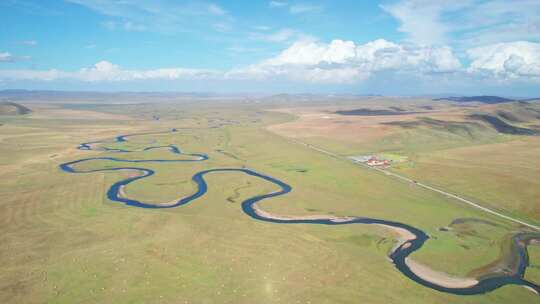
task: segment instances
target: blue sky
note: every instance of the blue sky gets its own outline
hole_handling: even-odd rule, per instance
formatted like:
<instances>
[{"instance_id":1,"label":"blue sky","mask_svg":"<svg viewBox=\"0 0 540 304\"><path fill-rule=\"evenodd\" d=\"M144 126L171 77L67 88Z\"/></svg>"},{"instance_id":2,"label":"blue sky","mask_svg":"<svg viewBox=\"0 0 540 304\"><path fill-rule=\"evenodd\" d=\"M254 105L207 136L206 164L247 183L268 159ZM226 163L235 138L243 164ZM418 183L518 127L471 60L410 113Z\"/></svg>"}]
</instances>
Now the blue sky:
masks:
<instances>
[{"instance_id":1,"label":"blue sky","mask_svg":"<svg viewBox=\"0 0 540 304\"><path fill-rule=\"evenodd\" d=\"M227 1L73 0L59 1L3 0L0 4L0 88L79 90L195 91L216 92L291 92L380 94L405 95L448 93L469 94L496 94L518 96L540 95L540 2L536 0L471 0L305 1Z\"/></svg>"}]
</instances>

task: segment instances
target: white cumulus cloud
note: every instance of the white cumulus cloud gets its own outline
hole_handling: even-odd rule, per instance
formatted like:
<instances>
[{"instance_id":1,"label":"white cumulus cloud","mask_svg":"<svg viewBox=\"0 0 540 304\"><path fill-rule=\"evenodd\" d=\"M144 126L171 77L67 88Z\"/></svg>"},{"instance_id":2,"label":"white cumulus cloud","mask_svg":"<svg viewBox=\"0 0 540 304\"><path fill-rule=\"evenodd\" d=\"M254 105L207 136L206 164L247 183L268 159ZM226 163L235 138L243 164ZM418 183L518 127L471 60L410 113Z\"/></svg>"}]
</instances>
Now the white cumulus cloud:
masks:
<instances>
[{"instance_id":1,"label":"white cumulus cloud","mask_svg":"<svg viewBox=\"0 0 540 304\"><path fill-rule=\"evenodd\" d=\"M535 78L540 78L540 43L536 43L524 41L516 41L518 42L500 43L469 49L467 53L472 62L467 70L471 73L478 73L495 76L503 79L510 78L528 77Z\"/></svg>"},{"instance_id":2,"label":"white cumulus cloud","mask_svg":"<svg viewBox=\"0 0 540 304\"><path fill-rule=\"evenodd\" d=\"M216 78L219 73L213 71L205 70L181 68L167 68L147 70L128 70L120 68L119 66L107 61L101 61L90 67L81 69L73 72L61 71L55 69L47 70L0 70L0 79L17 80L38 80L49 81L63 79L73 79L88 82L113 81L111 82L122 81L151 80L158 79L167 80L190 79L201 79Z\"/></svg>"},{"instance_id":3,"label":"white cumulus cloud","mask_svg":"<svg viewBox=\"0 0 540 304\"><path fill-rule=\"evenodd\" d=\"M159 79L170 80L187 79L250 80L257 79L261 80L268 79L292 80L302 82L329 83L351 83L363 80L378 72L389 71L418 74L428 74L453 72L461 68L461 64L448 47L434 47L399 44L380 39L364 44L357 44L353 41L335 40L327 43L310 40L299 40L291 45L276 56L245 67L224 71L219 71L179 68L168 68L145 70L134 70L124 69L108 61L101 61L92 66L71 72L54 70L43 71L27 70L0 70L0 79L38 80L73 79L88 82L115 81L129 81Z\"/></svg>"},{"instance_id":4,"label":"white cumulus cloud","mask_svg":"<svg viewBox=\"0 0 540 304\"><path fill-rule=\"evenodd\" d=\"M351 41L335 39L329 42L322 42L314 40L299 40L274 56L250 65L227 70L211 70L176 67L140 70L123 68L108 61L101 61L92 66L73 71L49 70L14 70L0 69L0 80L33 80L50 81L62 79L68 79L86 82L115 82L153 80L182 80L251 81L255 80L274 81L290 81L323 84L344 84L359 83L370 78L384 77L384 75L394 75L396 79L420 78L425 79L488 79L496 81L500 79L534 81L540 80L540 43L535 43L523 41L494 44L470 49L466 54L471 63L464 68L449 46L431 46L403 43L398 43L380 39L361 44ZM12 61L12 55L8 53L0 53L0 61Z\"/></svg>"},{"instance_id":5,"label":"white cumulus cloud","mask_svg":"<svg viewBox=\"0 0 540 304\"><path fill-rule=\"evenodd\" d=\"M301 80L311 82L336 83L347 83L362 80L374 73L391 70L399 72L427 74L455 72L461 68L461 63L453 54L449 47L434 47L398 44L381 39L363 44L356 44L352 41L334 40L329 43L305 40L296 42L276 56L245 68L231 71L227 76L232 76L248 78L252 77L257 79L266 78L286 77L295 80Z\"/></svg>"},{"instance_id":6,"label":"white cumulus cloud","mask_svg":"<svg viewBox=\"0 0 540 304\"><path fill-rule=\"evenodd\" d=\"M279 54L279 55L264 62L265 64L274 66L281 65L316 65L322 62L335 63L344 63L355 56L355 46L354 42L350 41L334 40L328 44L311 41L297 41Z\"/></svg>"}]
</instances>

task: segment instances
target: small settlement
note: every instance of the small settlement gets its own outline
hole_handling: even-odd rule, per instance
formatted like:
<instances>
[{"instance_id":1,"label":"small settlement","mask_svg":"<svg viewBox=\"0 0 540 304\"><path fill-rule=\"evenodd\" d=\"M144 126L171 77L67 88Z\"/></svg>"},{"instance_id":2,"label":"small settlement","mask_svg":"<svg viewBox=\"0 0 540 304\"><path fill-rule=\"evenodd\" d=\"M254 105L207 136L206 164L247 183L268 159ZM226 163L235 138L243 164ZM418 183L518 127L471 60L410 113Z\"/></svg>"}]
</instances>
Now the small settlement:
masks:
<instances>
[{"instance_id":1,"label":"small settlement","mask_svg":"<svg viewBox=\"0 0 540 304\"><path fill-rule=\"evenodd\" d=\"M348 157L351 159L356 162L361 163L363 163L369 166L376 167L386 167L390 166L392 162L390 160L381 158L376 156L377 155L363 155L359 156L354 156Z\"/></svg>"}]
</instances>

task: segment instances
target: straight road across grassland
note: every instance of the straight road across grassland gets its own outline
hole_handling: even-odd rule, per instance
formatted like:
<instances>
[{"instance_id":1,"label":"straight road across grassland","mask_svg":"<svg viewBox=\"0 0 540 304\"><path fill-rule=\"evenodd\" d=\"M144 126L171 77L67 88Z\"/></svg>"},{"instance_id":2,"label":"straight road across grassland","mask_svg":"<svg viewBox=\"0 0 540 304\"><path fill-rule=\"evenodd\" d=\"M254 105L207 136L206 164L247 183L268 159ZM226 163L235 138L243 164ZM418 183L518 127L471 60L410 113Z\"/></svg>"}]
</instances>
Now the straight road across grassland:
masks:
<instances>
[{"instance_id":1,"label":"straight road across grassland","mask_svg":"<svg viewBox=\"0 0 540 304\"><path fill-rule=\"evenodd\" d=\"M540 231L540 227L520 220L500 213L475 203L468 199L462 197L428 185L411 179L402 175L397 174L393 172L379 168L374 167L355 161L351 159L334 153L316 146L301 141L295 140L290 140L293 142L307 147L311 149L330 156L338 159L342 159L353 163L362 167L378 171L386 175L411 183L428 190L433 191L460 201L480 210L505 219L528 227Z\"/></svg>"}]
</instances>

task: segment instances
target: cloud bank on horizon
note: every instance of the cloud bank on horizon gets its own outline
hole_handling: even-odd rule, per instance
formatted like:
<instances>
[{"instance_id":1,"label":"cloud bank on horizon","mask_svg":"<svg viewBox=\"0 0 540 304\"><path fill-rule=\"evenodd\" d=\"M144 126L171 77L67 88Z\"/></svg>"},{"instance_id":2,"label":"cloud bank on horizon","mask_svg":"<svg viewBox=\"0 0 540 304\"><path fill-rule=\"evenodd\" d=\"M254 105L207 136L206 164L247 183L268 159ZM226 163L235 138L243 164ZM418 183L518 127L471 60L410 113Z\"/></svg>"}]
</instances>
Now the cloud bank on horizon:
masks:
<instances>
[{"instance_id":1,"label":"cloud bank on horizon","mask_svg":"<svg viewBox=\"0 0 540 304\"><path fill-rule=\"evenodd\" d=\"M40 2L11 0L0 4L0 15L6 21L28 18L33 21L29 27L13 22L10 30L0 34L0 88L110 89L139 90L153 89L180 90L205 88L209 91L307 91L397 94L455 92L495 92L510 95L540 95L540 2L536 0L516 0L511 2L499 0L400 0L371 3L315 1L307 2L279 1L257 2L146 1L66 0L46 6Z\"/></svg>"}]
</instances>

